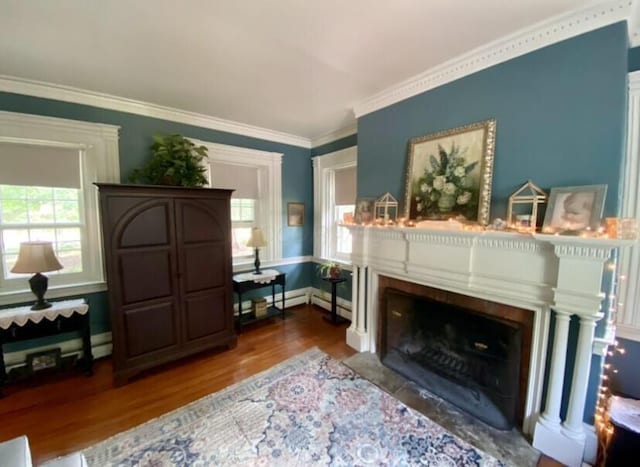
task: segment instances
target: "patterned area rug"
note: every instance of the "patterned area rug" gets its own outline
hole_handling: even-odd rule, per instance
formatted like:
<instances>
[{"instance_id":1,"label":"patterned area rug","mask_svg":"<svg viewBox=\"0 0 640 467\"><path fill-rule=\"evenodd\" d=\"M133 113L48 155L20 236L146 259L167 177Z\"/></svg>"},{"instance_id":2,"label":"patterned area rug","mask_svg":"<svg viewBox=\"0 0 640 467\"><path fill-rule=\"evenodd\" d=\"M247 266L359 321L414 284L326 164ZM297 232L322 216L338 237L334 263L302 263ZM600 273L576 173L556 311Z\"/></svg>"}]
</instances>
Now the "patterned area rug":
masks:
<instances>
[{"instance_id":1,"label":"patterned area rug","mask_svg":"<svg viewBox=\"0 0 640 467\"><path fill-rule=\"evenodd\" d=\"M474 448L417 412L407 407L339 362L315 348L257 375L84 450L89 466L221 466L252 465L302 466L319 465L346 466L366 465L481 466L503 466L501 462Z\"/></svg>"}]
</instances>

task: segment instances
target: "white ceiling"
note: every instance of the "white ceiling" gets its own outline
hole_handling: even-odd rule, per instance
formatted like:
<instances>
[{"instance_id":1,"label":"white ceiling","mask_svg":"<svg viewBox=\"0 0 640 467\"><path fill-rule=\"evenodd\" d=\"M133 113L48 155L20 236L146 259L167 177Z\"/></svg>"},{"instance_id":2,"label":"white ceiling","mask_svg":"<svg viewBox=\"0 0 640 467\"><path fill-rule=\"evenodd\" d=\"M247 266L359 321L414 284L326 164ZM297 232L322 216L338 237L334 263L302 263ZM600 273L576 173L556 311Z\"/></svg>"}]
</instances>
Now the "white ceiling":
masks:
<instances>
[{"instance_id":1,"label":"white ceiling","mask_svg":"<svg viewBox=\"0 0 640 467\"><path fill-rule=\"evenodd\" d=\"M355 123L352 107L369 96L475 48L549 18L601 2L580 0L277 0L64 0L48 1L0 0L0 74L72 87L128 98L252 125L307 138L314 138Z\"/></svg>"}]
</instances>

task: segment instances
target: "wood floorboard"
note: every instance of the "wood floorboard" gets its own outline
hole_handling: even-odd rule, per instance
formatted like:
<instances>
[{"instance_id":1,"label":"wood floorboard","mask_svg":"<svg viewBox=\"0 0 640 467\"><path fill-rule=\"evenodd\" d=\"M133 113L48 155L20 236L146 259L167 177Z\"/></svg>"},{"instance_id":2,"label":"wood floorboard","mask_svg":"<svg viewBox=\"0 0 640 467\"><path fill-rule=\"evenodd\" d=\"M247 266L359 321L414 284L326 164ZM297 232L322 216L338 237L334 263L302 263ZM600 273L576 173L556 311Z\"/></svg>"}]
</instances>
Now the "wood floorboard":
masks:
<instances>
[{"instance_id":1,"label":"wood floorboard","mask_svg":"<svg viewBox=\"0 0 640 467\"><path fill-rule=\"evenodd\" d=\"M236 349L207 352L146 372L123 387L114 388L112 384L112 366L109 358L96 361L94 376L86 377L74 372L50 376L43 381L26 381L5 387L5 397L0 400L0 440L7 440L23 434L28 435L34 465L84 448L125 430L129 429L269 368L312 347L316 346L339 361L356 353L345 342L346 324L335 326L322 319L323 311L311 304L292 308L285 322L274 318L242 329ZM540 465L552 465L541 459Z\"/></svg>"}]
</instances>

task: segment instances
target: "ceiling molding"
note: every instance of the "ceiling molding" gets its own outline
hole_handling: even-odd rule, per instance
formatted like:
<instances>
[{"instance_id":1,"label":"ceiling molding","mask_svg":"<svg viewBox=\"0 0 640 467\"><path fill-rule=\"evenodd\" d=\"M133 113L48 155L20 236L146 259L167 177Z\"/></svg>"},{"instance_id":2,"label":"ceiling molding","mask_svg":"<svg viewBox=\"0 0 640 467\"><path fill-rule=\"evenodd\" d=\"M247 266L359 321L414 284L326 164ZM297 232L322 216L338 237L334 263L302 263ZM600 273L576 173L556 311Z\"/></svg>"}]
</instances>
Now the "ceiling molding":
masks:
<instances>
[{"instance_id":1,"label":"ceiling molding","mask_svg":"<svg viewBox=\"0 0 640 467\"><path fill-rule=\"evenodd\" d=\"M632 0L632 3L629 22L629 33L630 47L635 47L640 46L640 1L636 0Z\"/></svg>"},{"instance_id":2,"label":"ceiling molding","mask_svg":"<svg viewBox=\"0 0 640 467\"><path fill-rule=\"evenodd\" d=\"M312 148L310 139L268 129L196 113L116 96L65 86L4 75L0 75L0 91L37 97L91 106L171 121L260 139L275 142L306 148Z\"/></svg>"},{"instance_id":3,"label":"ceiling molding","mask_svg":"<svg viewBox=\"0 0 640 467\"><path fill-rule=\"evenodd\" d=\"M638 0L615 0L555 17L489 43L397 84L369 97L354 106L354 113L357 118L479 71L561 41L623 20L629 21L630 27L634 25L630 18L636 13ZM630 38L634 32L630 30Z\"/></svg>"},{"instance_id":4,"label":"ceiling molding","mask_svg":"<svg viewBox=\"0 0 640 467\"><path fill-rule=\"evenodd\" d=\"M357 124L355 123L348 126L325 134L321 136L311 139L311 147L314 148L324 145L351 135L357 134Z\"/></svg>"}]
</instances>

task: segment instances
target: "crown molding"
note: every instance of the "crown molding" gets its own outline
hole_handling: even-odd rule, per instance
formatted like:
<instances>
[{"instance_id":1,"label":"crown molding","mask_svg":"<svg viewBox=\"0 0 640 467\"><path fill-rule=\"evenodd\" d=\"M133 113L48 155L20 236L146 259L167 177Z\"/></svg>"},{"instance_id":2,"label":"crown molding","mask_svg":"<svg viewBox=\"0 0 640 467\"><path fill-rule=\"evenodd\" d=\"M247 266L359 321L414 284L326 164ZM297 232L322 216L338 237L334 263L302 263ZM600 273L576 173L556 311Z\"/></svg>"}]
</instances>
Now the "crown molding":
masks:
<instances>
[{"instance_id":1,"label":"crown molding","mask_svg":"<svg viewBox=\"0 0 640 467\"><path fill-rule=\"evenodd\" d=\"M324 145L351 135L357 134L357 123L342 128L325 134L321 136L311 139L311 148L315 148Z\"/></svg>"},{"instance_id":2,"label":"crown molding","mask_svg":"<svg viewBox=\"0 0 640 467\"><path fill-rule=\"evenodd\" d=\"M630 17L628 21L630 47L635 47L640 46L640 2L637 0L631 0L632 4L630 8Z\"/></svg>"},{"instance_id":3,"label":"crown molding","mask_svg":"<svg viewBox=\"0 0 640 467\"><path fill-rule=\"evenodd\" d=\"M638 0L615 0L567 13L536 24L484 45L386 89L373 95L354 106L354 113L357 118L479 71L564 40L626 19L632 27L631 16L637 17ZM640 37L630 29L630 37Z\"/></svg>"},{"instance_id":4,"label":"crown molding","mask_svg":"<svg viewBox=\"0 0 640 467\"><path fill-rule=\"evenodd\" d=\"M37 97L85 105L166 120L266 140L306 148L311 148L311 139L246 124L150 103L77 88L4 75L0 75L0 91Z\"/></svg>"}]
</instances>

